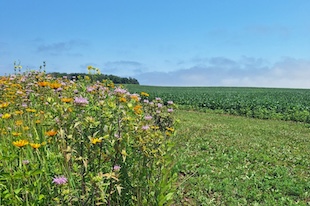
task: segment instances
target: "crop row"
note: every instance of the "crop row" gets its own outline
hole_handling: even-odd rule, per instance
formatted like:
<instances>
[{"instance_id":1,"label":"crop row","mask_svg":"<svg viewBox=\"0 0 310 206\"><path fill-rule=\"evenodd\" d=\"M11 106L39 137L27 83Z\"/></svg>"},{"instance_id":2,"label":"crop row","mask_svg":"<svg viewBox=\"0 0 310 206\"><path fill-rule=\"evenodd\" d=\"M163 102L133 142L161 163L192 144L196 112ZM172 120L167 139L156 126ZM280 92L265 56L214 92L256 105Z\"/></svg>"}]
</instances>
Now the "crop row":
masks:
<instances>
[{"instance_id":1,"label":"crop row","mask_svg":"<svg viewBox=\"0 0 310 206\"><path fill-rule=\"evenodd\" d=\"M248 88L214 87L162 87L148 86L128 85L129 90L132 92L144 91L149 93L151 97L159 96L164 100L172 100L177 104L188 109L204 110L209 109L214 110L218 110L225 113L263 119L278 119L292 121L297 121L310 123L310 90L304 89L293 89L271 88Z\"/></svg>"}]
</instances>

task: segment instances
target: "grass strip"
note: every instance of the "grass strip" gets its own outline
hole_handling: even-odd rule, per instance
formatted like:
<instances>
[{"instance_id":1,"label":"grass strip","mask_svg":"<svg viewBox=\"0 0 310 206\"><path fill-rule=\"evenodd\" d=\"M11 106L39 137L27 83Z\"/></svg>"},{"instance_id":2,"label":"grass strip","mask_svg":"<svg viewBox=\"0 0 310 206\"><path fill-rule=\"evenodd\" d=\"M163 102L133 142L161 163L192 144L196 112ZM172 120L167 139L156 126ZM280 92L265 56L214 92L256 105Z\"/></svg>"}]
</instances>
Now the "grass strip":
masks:
<instances>
[{"instance_id":1,"label":"grass strip","mask_svg":"<svg viewBox=\"0 0 310 206\"><path fill-rule=\"evenodd\" d=\"M178 173L178 193L174 205L310 205L310 132L309 125L303 123L289 122L274 120L263 120L220 114L210 111L206 113L178 110L176 116L181 120L177 135L177 156L176 169Z\"/></svg>"}]
</instances>

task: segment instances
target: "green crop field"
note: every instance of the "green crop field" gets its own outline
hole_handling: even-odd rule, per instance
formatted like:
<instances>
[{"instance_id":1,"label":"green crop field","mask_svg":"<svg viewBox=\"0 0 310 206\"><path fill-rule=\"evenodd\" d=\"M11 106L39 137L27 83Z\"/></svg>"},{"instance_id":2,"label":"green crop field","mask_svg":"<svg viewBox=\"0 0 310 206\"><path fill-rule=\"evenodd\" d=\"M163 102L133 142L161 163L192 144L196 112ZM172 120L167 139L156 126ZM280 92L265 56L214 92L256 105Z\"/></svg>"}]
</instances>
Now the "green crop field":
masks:
<instances>
[{"instance_id":1,"label":"green crop field","mask_svg":"<svg viewBox=\"0 0 310 206\"><path fill-rule=\"evenodd\" d=\"M149 93L151 98L159 96L164 100L172 100L177 104L184 108L202 111L207 109L216 110L221 112L249 117L253 117L263 119L276 119L306 122L310 123L310 90L306 89L287 89L265 88L241 88L219 87L160 87L150 86L128 85L126 87L132 92L139 92L143 91Z\"/></svg>"}]
</instances>

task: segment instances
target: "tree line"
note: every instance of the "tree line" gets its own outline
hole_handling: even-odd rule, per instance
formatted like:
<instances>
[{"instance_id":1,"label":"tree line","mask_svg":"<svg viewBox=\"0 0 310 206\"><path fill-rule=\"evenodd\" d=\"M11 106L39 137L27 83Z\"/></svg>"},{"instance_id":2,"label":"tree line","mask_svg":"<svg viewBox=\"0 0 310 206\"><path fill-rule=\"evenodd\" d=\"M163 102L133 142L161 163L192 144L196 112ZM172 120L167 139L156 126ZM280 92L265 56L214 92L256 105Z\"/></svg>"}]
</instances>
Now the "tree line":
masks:
<instances>
[{"instance_id":1,"label":"tree line","mask_svg":"<svg viewBox=\"0 0 310 206\"><path fill-rule=\"evenodd\" d=\"M49 74L56 78L65 76L69 79L71 80L74 79L83 78L86 76L88 76L92 81L96 81L109 80L113 81L116 84L139 84L138 80L134 78L130 77L121 77L113 75L99 74L95 74L77 73L65 73L53 72Z\"/></svg>"}]
</instances>

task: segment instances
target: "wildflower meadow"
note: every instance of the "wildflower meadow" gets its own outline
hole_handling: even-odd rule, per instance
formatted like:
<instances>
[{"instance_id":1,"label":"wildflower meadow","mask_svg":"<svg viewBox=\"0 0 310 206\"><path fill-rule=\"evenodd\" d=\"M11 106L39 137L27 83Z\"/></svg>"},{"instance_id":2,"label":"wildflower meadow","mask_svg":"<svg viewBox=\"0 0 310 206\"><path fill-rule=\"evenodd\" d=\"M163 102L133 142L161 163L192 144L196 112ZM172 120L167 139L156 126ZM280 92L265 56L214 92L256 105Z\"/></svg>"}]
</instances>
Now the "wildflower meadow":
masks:
<instances>
[{"instance_id":1,"label":"wildflower meadow","mask_svg":"<svg viewBox=\"0 0 310 206\"><path fill-rule=\"evenodd\" d=\"M92 82L89 77L74 79L52 77L43 71L35 71L17 72L13 75L7 75L0 78L0 205L169 205L173 199L175 191L174 185L177 178L172 166L175 154L173 141L176 123L174 116L175 104L171 101L164 102L160 98L150 99L148 93L142 92L138 94L130 93L120 85L116 85L107 79L101 82ZM100 70L88 66L90 75L96 75Z\"/></svg>"}]
</instances>

